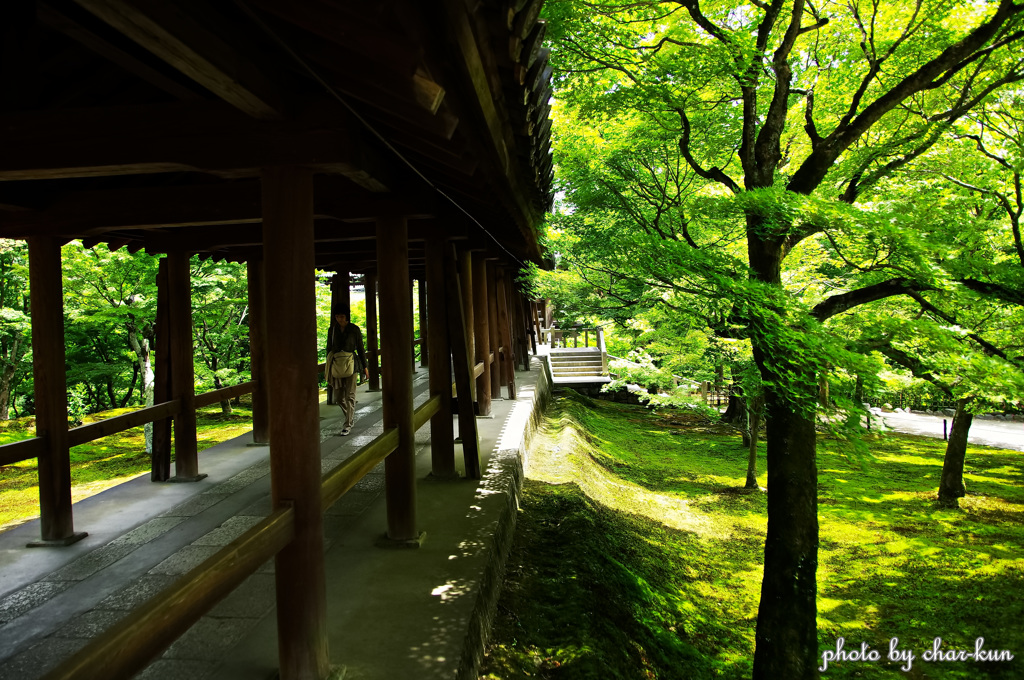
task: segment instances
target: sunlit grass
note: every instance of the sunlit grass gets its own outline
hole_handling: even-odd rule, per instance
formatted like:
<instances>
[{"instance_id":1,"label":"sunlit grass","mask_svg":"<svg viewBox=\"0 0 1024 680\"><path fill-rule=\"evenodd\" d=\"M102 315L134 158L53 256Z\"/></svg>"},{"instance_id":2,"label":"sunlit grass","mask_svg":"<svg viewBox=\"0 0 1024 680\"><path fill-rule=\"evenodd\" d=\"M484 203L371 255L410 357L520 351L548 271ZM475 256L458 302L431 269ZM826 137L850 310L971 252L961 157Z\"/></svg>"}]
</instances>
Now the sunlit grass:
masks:
<instances>
[{"instance_id":1,"label":"sunlit grass","mask_svg":"<svg viewBox=\"0 0 1024 680\"><path fill-rule=\"evenodd\" d=\"M637 407L565 397L556 400L532 454L528 475L550 482L528 481L495 636L485 670L490 678L551 677L580 678L750 678L766 525L766 494L738 492L745 479L746 455L737 432L670 412L659 414ZM908 436L868 439L869 457L825 436L818 445L820 542L818 576L820 649L834 648L837 636L887 652L891 637L920 654L941 636L945 647L972 649L980 636L988 649L1008 649L1024 661L1024 486L1024 453L971 446L967 455L967 495L959 511L941 508L934 502L945 448L942 441ZM909 674L883 658L881 662L832 664L823 678L1024 678L1023 663L916 663ZM665 502L644 502L647 498L676 498L687 522L657 516ZM572 468L580 484L567 483L554 469ZM605 494L605 487L628 488L630 493ZM767 485L762 448L759 483Z\"/></svg>"},{"instance_id":2,"label":"sunlit grass","mask_svg":"<svg viewBox=\"0 0 1024 680\"><path fill-rule=\"evenodd\" d=\"M144 428L140 426L71 449L72 501L76 502L136 477L151 472L151 458L145 451ZM0 532L39 516L38 477L36 459L0 467ZM243 396L241 404L234 406L232 414L223 414L218 404L198 410L197 418L197 447L201 451L251 430L251 406L247 396ZM34 425L31 418L0 422L0 445L34 436ZM133 409L118 409L92 415L86 418L86 422L117 416Z\"/></svg>"}]
</instances>

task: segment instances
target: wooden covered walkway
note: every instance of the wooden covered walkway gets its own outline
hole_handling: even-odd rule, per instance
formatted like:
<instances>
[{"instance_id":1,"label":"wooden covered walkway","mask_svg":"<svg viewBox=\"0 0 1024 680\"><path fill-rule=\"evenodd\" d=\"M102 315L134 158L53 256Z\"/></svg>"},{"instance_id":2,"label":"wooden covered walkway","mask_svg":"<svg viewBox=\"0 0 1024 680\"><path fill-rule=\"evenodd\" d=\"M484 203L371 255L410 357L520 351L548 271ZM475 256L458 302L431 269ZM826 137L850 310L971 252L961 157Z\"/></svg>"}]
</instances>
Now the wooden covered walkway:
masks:
<instances>
[{"instance_id":1,"label":"wooden covered walkway","mask_svg":"<svg viewBox=\"0 0 1024 680\"><path fill-rule=\"evenodd\" d=\"M516 398L515 365L527 362L528 327L538 330L536 308L518 291L516 275L525 262L543 264L536 229L551 201L550 86L539 0L488 2L390 0L369 4L346 0L15 0L0 7L4 49L0 58L0 237L28 240L37 438L0 448L0 463L39 459L41 522L37 545L58 551L98 529L76 523L70 494L69 447L146 421L156 424L152 481L196 483L206 477L196 453L195 408L232 395L253 392L255 443L269 443L272 512L232 544L232 549L201 564L149 614L85 648L52 677L130 677L269 557L274 557L280 678L322 678L331 675L325 612L324 512L381 460L385 460L386 543L414 547L422 537L416 499L415 431L430 420L432 477L453 480L456 472L452 416L456 406L466 477L481 476L476 416L487 416L498 393ZM85 428L68 429L60 246L72 240L163 255L159 276L156 406ZM321 480L314 275L317 269L335 272L335 299L345 305L354 275L379 296L379 308L368 309L371 382L382 389L382 433L329 480ZM252 382L214 394L195 395L188 263L194 255L248 263ZM428 398L413 412L411 279L423 282L430 377Z\"/></svg>"}]
</instances>

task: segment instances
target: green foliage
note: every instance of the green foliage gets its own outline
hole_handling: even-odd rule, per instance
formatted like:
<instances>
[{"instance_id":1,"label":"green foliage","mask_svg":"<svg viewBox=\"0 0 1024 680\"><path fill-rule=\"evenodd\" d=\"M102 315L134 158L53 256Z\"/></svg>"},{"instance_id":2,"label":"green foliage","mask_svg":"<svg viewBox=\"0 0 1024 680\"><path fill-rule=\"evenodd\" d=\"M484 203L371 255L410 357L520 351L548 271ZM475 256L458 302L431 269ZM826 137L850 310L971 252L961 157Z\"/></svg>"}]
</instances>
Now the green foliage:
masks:
<instances>
[{"instance_id":1,"label":"green foliage","mask_svg":"<svg viewBox=\"0 0 1024 680\"><path fill-rule=\"evenodd\" d=\"M72 498L75 502L142 474L147 474L151 467L151 458L146 452L143 428L138 427L81 445L71 449ZM0 477L0 530L37 517L39 512L38 470L36 460L32 459L3 467L3 473ZM200 451L251 430L251 398L247 395L242 397L242 405L231 414L222 414L216 405L197 411L197 446ZM0 423L0 445L35 436L34 418L21 418ZM117 409L83 417L85 423L122 414L135 409ZM71 391L81 392L83 388L79 385Z\"/></svg>"},{"instance_id":2,"label":"green foliage","mask_svg":"<svg viewBox=\"0 0 1024 680\"><path fill-rule=\"evenodd\" d=\"M250 375L249 356L249 320L246 264L206 261L193 258L191 269L193 328L196 354L201 361L196 362L197 391L207 391L248 381Z\"/></svg>"},{"instance_id":3,"label":"green foliage","mask_svg":"<svg viewBox=\"0 0 1024 680\"><path fill-rule=\"evenodd\" d=\"M611 490L628 489L634 505L610 507L596 497L594 469L580 464L580 486L528 480L484 673L486 678L564 677L569 678L749 678L762 559L760 551L766 528L766 495L733 493L744 482L746 455L736 431L681 414L569 397L554 400L531 456L531 477L538 477L549 456L558 470L575 469L574 459L595 461L609 478L603 483ZM891 637L899 637L901 647L924 651L940 635L947 647L972 649L976 637L986 637L986 648L1013 648L1024 634L1024 605L1007 595L1024 574L1024 491L1019 484L1019 452L970 446L968 480L972 492L958 512L932 506L943 459L943 441L906 436L867 439L874 463L864 468L849 459L847 444L826 437L819 446L821 547L819 553L819 649L834 648L838 636L859 647L861 640L884 652ZM914 677L1013 679L1018 674L1016 662L979 666L971 662L927 664L918 659L913 666ZM884 660L875 664L845 663L830 665L827 677L907 678L909 674ZM672 528L682 515L689 529ZM579 432L574 440L564 436L569 429ZM758 469L765 470L761 444Z\"/></svg>"},{"instance_id":4,"label":"green foliage","mask_svg":"<svg viewBox=\"0 0 1024 680\"><path fill-rule=\"evenodd\" d=\"M7 420L11 408L16 406L18 391L25 392L25 381L31 374L31 323L28 315L29 301L27 259L27 245L23 242L0 239L0 421Z\"/></svg>"},{"instance_id":5,"label":"green foliage","mask_svg":"<svg viewBox=\"0 0 1024 680\"><path fill-rule=\"evenodd\" d=\"M131 254L120 250L110 251L104 244L85 250L77 240L62 248L64 291L65 331L69 391L79 386L84 393L82 408L87 413L145 403L144 391L148 376L141 365L147 361L155 335L156 309L156 275L158 258L142 252Z\"/></svg>"},{"instance_id":6,"label":"green foliage","mask_svg":"<svg viewBox=\"0 0 1024 680\"><path fill-rule=\"evenodd\" d=\"M550 222L549 248L558 256L559 270L540 274L539 286L568 320L614 320L622 330L664 325L642 321L656 309L693 329L710 329L715 336L755 340L765 390L806 415L816 410L814 375L838 371L865 378L885 366L863 356L894 342L888 363L900 352L952 385L951 391L1011 405L1020 393L1020 345L1011 332L1022 324L1024 252L1020 237L1020 165L1024 138L1019 91L1011 89L1019 78L1020 12L1009 18L983 59L963 63L931 86L894 90L906 77L976 29L993 12L993 5L964 6L934 0L916 9L900 2L803 7L793 46L783 44L783 23L764 20L766 6L711 0L683 7L605 2L564 2L546 7L556 69L554 145L561 199ZM670 368L700 380L717 362L706 354L703 361ZM820 180L803 180L830 151L820 140L828 137L843 150L826 162ZM640 332L631 337L665 368L671 352L647 342ZM777 280L765 257L773 247L781 262ZM872 288L893 281L903 284L880 296ZM841 310L820 308L846 296Z\"/></svg>"}]
</instances>

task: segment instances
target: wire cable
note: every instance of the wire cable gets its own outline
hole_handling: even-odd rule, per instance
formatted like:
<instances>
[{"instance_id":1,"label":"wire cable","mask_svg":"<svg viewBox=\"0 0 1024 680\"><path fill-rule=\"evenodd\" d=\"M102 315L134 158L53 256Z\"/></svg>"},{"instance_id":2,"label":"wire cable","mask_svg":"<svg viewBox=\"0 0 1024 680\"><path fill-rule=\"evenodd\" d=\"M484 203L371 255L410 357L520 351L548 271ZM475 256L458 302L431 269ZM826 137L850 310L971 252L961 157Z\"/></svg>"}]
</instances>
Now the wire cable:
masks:
<instances>
[{"instance_id":1,"label":"wire cable","mask_svg":"<svg viewBox=\"0 0 1024 680\"><path fill-rule=\"evenodd\" d=\"M332 96L347 109L360 124L372 134L406 166L433 190L466 216L522 267L528 266L509 250L478 220L465 208L433 182L396 148L375 128L310 64L282 37L242 0L235 0L236 5L304 69Z\"/></svg>"}]
</instances>

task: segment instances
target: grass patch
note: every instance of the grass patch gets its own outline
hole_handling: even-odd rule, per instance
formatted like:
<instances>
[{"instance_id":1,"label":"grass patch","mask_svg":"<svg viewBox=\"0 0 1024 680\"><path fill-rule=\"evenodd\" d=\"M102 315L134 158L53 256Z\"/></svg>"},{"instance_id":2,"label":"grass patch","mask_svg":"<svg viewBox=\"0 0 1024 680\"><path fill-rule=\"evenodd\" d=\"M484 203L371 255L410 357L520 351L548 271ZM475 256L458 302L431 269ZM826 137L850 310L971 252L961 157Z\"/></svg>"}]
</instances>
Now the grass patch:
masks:
<instances>
[{"instance_id":1,"label":"grass patch","mask_svg":"<svg viewBox=\"0 0 1024 680\"><path fill-rule=\"evenodd\" d=\"M746 455L737 433L675 412L657 413L638 407L567 396L554 400L527 475L552 482L528 481L520 521L484 673L486 678L749 678L751 671L766 525L766 495L736 493L745 480ZM820 541L818 577L819 649L834 649L838 636L857 649L863 641L882 653L882 662L831 664L824 678L1024 678L1024 495L1021 452L969 446L966 481L969 493L960 510L941 509L935 502L945 443L921 437L891 435L868 440L872 458L857 457L837 439L821 438L818 448ZM976 637L985 637L985 649L1009 649L1018 659L1004 663L926 662L920 656L940 636L945 648L973 650ZM884 659L892 637L918 656L908 673ZM579 486L561 472L573 468Z\"/></svg>"},{"instance_id":2,"label":"grass patch","mask_svg":"<svg viewBox=\"0 0 1024 680\"><path fill-rule=\"evenodd\" d=\"M151 468L151 458L145 451L144 427L140 426L72 448L70 452L73 503L142 474L148 474ZM36 459L32 459L0 467L0 532L39 516L38 476ZM219 404L200 409L197 414L197 443L200 451L237 436L251 430L251 401L246 394L230 414L222 414ZM0 445L35 436L34 417L0 422ZM91 415L85 418L86 423L120 415L135 409L118 409Z\"/></svg>"}]
</instances>

